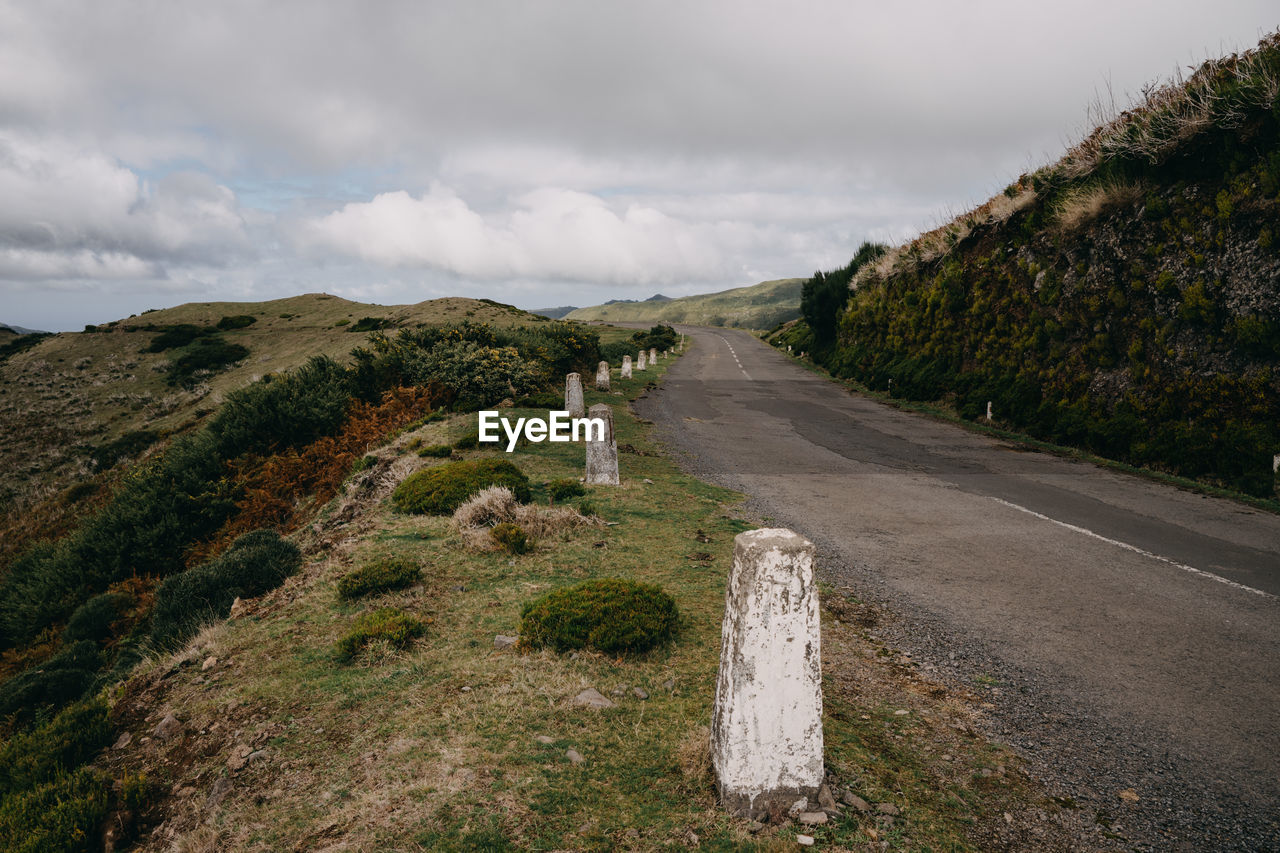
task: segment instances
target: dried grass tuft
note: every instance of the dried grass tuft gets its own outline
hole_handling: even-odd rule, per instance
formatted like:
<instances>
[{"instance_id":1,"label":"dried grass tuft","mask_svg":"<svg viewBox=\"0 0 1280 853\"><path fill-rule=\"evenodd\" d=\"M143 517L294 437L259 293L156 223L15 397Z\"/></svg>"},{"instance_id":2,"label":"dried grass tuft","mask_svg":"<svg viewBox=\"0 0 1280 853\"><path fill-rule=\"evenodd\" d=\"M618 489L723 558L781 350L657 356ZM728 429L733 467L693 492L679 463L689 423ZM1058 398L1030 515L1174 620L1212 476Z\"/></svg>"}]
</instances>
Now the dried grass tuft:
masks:
<instances>
[{"instance_id":1,"label":"dried grass tuft","mask_svg":"<svg viewBox=\"0 0 1280 853\"><path fill-rule=\"evenodd\" d=\"M1064 194L1056 206L1055 219L1060 229L1070 231L1095 219L1104 211L1108 209L1138 202L1144 197L1144 189L1141 184L1116 181L1107 181L1080 188Z\"/></svg>"},{"instance_id":2,"label":"dried grass tuft","mask_svg":"<svg viewBox=\"0 0 1280 853\"><path fill-rule=\"evenodd\" d=\"M603 523L597 518L584 516L575 509L567 506L547 507L519 503L510 489L503 486L493 486L483 490L462 504L454 513L451 523L454 530L459 533L468 547L482 551L497 550L500 546L492 538L492 530L497 524L508 523L518 525L531 540L537 541L562 534L583 526L598 526Z\"/></svg>"}]
</instances>

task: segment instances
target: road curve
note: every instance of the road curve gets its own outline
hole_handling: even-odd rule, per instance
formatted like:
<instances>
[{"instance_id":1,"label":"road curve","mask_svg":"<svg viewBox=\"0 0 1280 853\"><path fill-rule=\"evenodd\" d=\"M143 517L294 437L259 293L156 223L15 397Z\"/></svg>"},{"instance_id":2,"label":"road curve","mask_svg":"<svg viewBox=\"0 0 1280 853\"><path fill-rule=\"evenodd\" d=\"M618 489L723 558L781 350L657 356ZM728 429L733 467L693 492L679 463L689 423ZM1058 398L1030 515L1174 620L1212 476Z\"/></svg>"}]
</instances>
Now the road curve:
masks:
<instances>
[{"instance_id":1,"label":"road curve","mask_svg":"<svg viewBox=\"0 0 1280 853\"><path fill-rule=\"evenodd\" d=\"M683 327L696 345L670 369L662 386L635 407L696 474L749 494L752 510L775 524L796 529L820 545L828 578L886 604L903 618L894 641L942 674L985 690L996 707L993 731L1031 759L1047 781L1097 813L1128 844L1151 849L1280 849L1280 516L1017 446L848 393L740 330ZM1142 798L1133 806L1116 799L1119 790L1132 788Z\"/></svg>"}]
</instances>

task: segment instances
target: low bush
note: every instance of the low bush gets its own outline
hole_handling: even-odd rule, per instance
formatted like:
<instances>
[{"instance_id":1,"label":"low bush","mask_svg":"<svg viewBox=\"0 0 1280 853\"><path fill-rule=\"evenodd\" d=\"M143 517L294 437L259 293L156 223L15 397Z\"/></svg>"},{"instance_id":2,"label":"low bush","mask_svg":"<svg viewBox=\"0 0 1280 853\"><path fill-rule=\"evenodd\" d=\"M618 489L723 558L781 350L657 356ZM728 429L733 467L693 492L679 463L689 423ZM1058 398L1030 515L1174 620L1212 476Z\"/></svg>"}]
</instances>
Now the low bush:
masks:
<instances>
[{"instance_id":1,"label":"low bush","mask_svg":"<svg viewBox=\"0 0 1280 853\"><path fill-rule=\"evenodd\" d=\"M520 502L529 502L530 494L528 478L510 461L498 459L476 459L450 463L413 474L402 482L392 494L392 502L400 511L418 514L450 514L470 497L488 487L497 485L509 487Z\"/></svg>"},{"instance_id":2,"label":"low bush","mask_svg":"<svg viewBox=\"0 0 1280 853\"><path fill-rule=\"evenodd\" d=\"M349 326L347 332L367 332L376 331L390 326L392 321L387 318L364 317Z\"/></svg>"},{"instance_id":3,"label":"low bush","mask_svg":"<svg viewBox=\"0 0 1280 853\"><path fill-rule=\"evenodd\" d=\"M479 443L479 434L478 429L465 434L453 442L452 448L462 450L473 449L477 447Z\"/></svg>"},{"instance_id":4,"label":"low bush","mask_svg":"<svg viewBox=\"0 0 1280 853\"><path fill-rule=\"evenodd\" d=\"M335 645L335 657L342 662L352 661L369 643L379 640L385 641L397 649L405 648L412 640L425 632L425 625L420 621L396 608L382 608L360 614L351 628Z\"/></svg>"},{"instance_id":5,"label":"low bush","mask_svg":"<svg viewBox=\"0 0 1280 853\"><path fill-rule=\"evenodd\" d=\"M508 553L517 555L526 553L530 547L527 534L519 525L508 522L503 522L496 525L491 532L492 539L500 548Z\"/></svg>"},{"instance_id":6,"label":"low bush","mask_svg":"<svg viewBox=\"0 0 1280 853\"><path fill-rule=\"evenodd\" d=\"M150 447L162 437L153 430L143 429L126 433L118 438L103 445L93 451L90 458L96 471L110 469L123 458L135 458Z\"/></svg>"},{"instance_id":7,"label":"low bush","mask_svg":"<svg viewBox=\"0 0 1280 853\"><path fill-rule=\"evenodd\" d=\"M146 351L156 353L170 349L183 347L204 336L214 332L210 327L191 324L177 324L160 329L160 333L153 338Z\"/></svg>"},{"instance_id":8,"label":"low bush","mask_svg":"<svg viewBox=\"0 0 1280 853\"><path fill-rule=\"evenodd\" d=\"M531 547L532 543L549 537L563 534L579 527L599 523L585 517L572 507L543 507L531 504L521 504L511 490L504 486L494 486L481 491L464 502L453 514L452 525L469 547L484 551L504 546L497 538L497 528L506 524L518 526L527 538L526 547Z\"/></svg>"},{"instance_id":9,"label":"low bush","mask_svg":"<svg viewBox=\"0 0 1280 853\"><path fill-rule=\"evenodd\" d=\"M98 831L108 811L108 784L104 777L89 769L83 768L73 773L59 776L28 791L14 793L0 802L0 838L6 839L6 853L83 853L100 848Z\"/></svg>"},{"instance_id":10,"label":"low bush","mask_svg":"<svg viewBox=\"0 0 1280 853\"><path fill-rule=\"evenodd\" d=\"M124 592L107 592L93 596L73 612L64 631L64 641L71 642L86 640L101 644L113 634L112 625L123 618L135 603L134 597Z\"/></svg>"},{"instance_id":11,"label":"low bush","mask_svg":"<svg viewBox=\"0 0 1280 853\"><path fill-rule=\"evenodd\" d=\"M338 592L341 598L350 599L410 586L421 580L421 569L415 562L407 560L381 560L364 566L344 575L338 582Z\"/></svg>"},{"instance_id":12,"label":"low bush","mask_svg":"<svg viewBox=\"0 0 1280 853\"><path fill-rule=\"evenodd\" d=\"M79 641L68 646L54 656L0 684L0 718L12 716L19 722L26 722L33 718L39 710L46 708L58 708L81 697L92 684L101 661L97 645L90 641Z\"/></svg>"},{"instance_id":13,"label":"low bush","mask_svg":"<svg viewBox=\"0 0 1280 853\"><path fill-rule=\"evenodd\" d=\"M515 408L526 408L556 410L561 410L564 402L563 397L555 393L541 393L518 398L514 402ZM629 345L626 352L631 352Z\"/></svg>"},{"instance_id":14,"label":"low bush","mask_svg":"<svg viewBox=\"0 0 1280 853\"><path fill-rule=\"evenodd\" d=\"M585 487L575 479L557 479L549 482L547 488L549 496L552 502L560 502L572 497L585 496Z\"/></svg>"},{"instance_id":15,"label":"low bush","mask_svg":"<svg viewBox=\"0 0 1280 853\"><path fill-rule=\"evenodd\" d=\"M444 458L451 455L453 449L450 445L444 444L434 444L421 447L418 451L417 456L427 458Z\"/></svg>"},{"instance_id":16,"label":"low bush","mask_svg":"<svg viewBox=\"0 0 1280 853\"><path fill-rule=\"evenodd\" d=\"M183 353L169 364L169 384L189 384L198 371L218 371L249 356L249 350L242 345L229 343L217 336L200 338L190 345Z\"/></svg>"},{"instance_id":17,"label":"low bush","mask_svg":"<svg viewBox=\"0 0 1280 853\"><path fill-rule=\"evenodd\" d=\"M673 636L678 620L678 612L674 600L658 586L619 579L598 579L553 591L525 605L521 611L520 646L524 649L551 648L558 652L580 649L592 649L610 654L643 652L669 640Z\"/></svg>"},{"instance_id":18,"label":"low bush","mask_svg":"<svg viewBox=\"0 0 1280 853\"><path fill-rule=\"evenodd\" d=\"M31 730L17 734L0 747L0 800L13 793L35 787L87 762L111 741L111 731L105 703L97 700L70 705L51 720Z\"/></svg>"},{"instance_id":19,"label":"low bush","mask_svg":"<svg viewBox=\"0 0 1280 853\"><path fill-rule=\"evenodd\" d=\"M152 617L152 641L162 646L176 645L194 633L202 623L227 617L235 598L255 597L276 588L301 566L301 554L297 547L270 530L259 530L242 535L220 556L208 562L169 577L158 587Z\"/></svg>"},{"instance_id":20,"label":"low bush","mask_svg":"<svg viewBox=\"0 0 1280 853\"><path fill-rule=\"evenodd\" d=\"M217 328L224 331L244 328L256 322L256 317L249 315L233 315L222 317L217 324Z\"/></svg>"}]
</instances>

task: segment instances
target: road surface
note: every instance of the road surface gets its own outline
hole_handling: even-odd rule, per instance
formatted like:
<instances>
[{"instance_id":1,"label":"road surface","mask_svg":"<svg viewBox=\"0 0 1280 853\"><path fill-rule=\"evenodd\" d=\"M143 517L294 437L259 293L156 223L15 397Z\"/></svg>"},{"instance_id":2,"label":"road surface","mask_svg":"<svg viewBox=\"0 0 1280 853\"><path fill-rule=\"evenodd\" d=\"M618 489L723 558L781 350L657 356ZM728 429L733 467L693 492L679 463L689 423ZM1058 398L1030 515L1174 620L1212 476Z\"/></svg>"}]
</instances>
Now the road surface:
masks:
<instances>
[{"instance_id":1,"label":"road surface","mask_svg":"<svg viewBox=\"0 0 1280 853\"><path fill-rule=\"evenodd\" d=\"M797 530L819 544L827 576L899 612L903 620L893 641L948 676L985 690L997 707L994 733L1028 756L1046 780L1093 810L1130 844L1157 849L1280 849L1280 516L1014 445L848 393L742 331L685 327L697 345L670 368L662 387L636 405L694 473L750 495L750 508L773 524ZM1130 807L1116 797L1131 787L1142 799Z\"/></svg>"}]
</instances>

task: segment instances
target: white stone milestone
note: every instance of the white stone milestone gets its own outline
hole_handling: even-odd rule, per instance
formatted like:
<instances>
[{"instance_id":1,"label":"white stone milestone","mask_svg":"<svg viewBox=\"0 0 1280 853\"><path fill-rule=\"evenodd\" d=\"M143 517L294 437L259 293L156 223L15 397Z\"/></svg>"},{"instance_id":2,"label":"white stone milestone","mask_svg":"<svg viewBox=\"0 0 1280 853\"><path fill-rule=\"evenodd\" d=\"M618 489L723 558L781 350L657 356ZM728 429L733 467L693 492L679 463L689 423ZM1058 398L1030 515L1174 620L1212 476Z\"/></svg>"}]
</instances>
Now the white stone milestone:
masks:
<instances>
[{"instance_id":1,"label":"white stone milestone","mask_svg":"<svg viewBox=\"0 0 1280 853\"><path fill-rule=\"evenodd\" d=\"M656 365L658 359L657 354L656 348L649 348L649 360L651 364Z\"/></svg>"},{"instance_id":2,"label":"white stone milestone","mask_svg":"<svg viewBox=\"0 0 1280 853\"><path fill-rule=\"evenodd\" d=\"M756 818L774 808L783 812L800 798L814 798L824 779L819 604L813 569L814 545L791 530L774 528L744 532L735 538L734 560L727 587L721 652L711 730L711 757L722 806L735 815Z\"/></svg>"},{"instance_id":3,"label":"white stone milestone","mask_svg":"<svg viewBox=\"0 0 1280 853\"><path fill-rule=\"evenodd\" d=\"M582 385L580 374L576 373L569 373L566 377L564 406L570 417L582 417L585 413Z\"/></svg>"},{"instance_id":4,"label":"white stone milestone","mask_svg":"<svg viewBox=\"0 0 1280 853\"><path fill-rule=\"evenodd\" d=\"M599 361L595 382L595 386L597 390L606 392L610 390L610 369L608 361Z\"/></svg>"},{"instance_id":5,"label":"white stone milestone","mask_svg":"<svg viewBox=\"0 0 1280 853\"><path fill-rule=\"evenodd\" d=\"M621 378L626 379L632 378L632 358L627 354L623 359L621 370Z\"/></svg>"},{"instance_id":6,"label":"white stone milestone","mask_svg":"<svg viewBox=\"0 0 1280 853\"><path fill-rule=\"evenodd\" d=\"M589 411L589 418L602 418L606 424L602 441L593 440L594 434L589 429L586 450L585 482L589 485L619 485L618 453L614 431L612 409L609 405L603 403L592 406Z\"/></svg>"},{"instance_id":7,"label":"white stone milestone","mask_svg":"<svg viewBox=\"0 0 1280 853\"><path fill-rule=\"evenodd\" d=\"M636 363L636 370L644 370L646 366L646 354L644 350L639 351Z\"/></svg>"}]
</instances>

